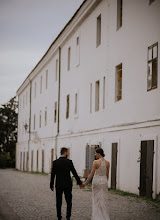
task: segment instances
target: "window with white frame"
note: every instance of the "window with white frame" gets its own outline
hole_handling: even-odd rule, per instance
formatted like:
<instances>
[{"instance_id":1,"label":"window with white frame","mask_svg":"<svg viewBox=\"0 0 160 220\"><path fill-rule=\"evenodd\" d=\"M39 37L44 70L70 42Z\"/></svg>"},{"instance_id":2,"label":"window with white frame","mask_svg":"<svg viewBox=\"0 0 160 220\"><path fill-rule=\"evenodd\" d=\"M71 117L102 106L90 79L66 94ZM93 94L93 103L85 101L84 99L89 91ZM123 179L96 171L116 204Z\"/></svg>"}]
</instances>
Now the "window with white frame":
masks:
<instances>
[{"instance_id":1,"label":"window with white frame","mask_svg":"<svg viewBox=\"0 0 160 220\"><path fill-rule=\"evenodd\" d=\"M70 95L67 95L66 104L66 119L70 118L69 117L69 105L70 99Z\"/></svg>"},{"instance_id":2,"label":"window with white frame","mask_svg":"<svg viewBox=\"0 0 160 220\"><path fill-rule=\"evenodd\" d=\"M99 103L100 89L100 81L99 80L95 82L95 111L99 111Z\"/></svg>"},{"instance_id":3,"label":"window with white frame","mask_svg":"<svg viewBox=\"0 0 160 220\"><path fill-rule=\"evenodd\" d=\"M123 11L123 0L117 0L117 30L119 30L122 26Z\"/></svg>"},{"instance_id":4,"label":"window with white frame","mask_svg":"<svg viewBox=\"0 0 160 220\"><path fill-rule=\"evenodd\" d=\"M57 81L58 77L58 59L56 59L56 68L55 81Z\"/></svg>"},{"instance_id":5,"label":"window with white frame","mask_svg":"<svg viewBox=\"0 0 160 220\"><path fill-rule=\"evenodd\" d=\"M34 113L34 124L33 128L35 131L36 125L36 115Z\"/></svg>"},{"instance_id":6,"label":"window with white frame","mask_svg":"<svg viewBox=\"0 0 160 220\"><path fill-rule=\"evenodd\" d=\"M57 121L57 100L54 105L54 123L58 122Z\"/></svg>"},{"instance_id":7,"label":"window with white frame","mask_svg":"<svg viewBox=\"0 0 160 220\"><path fill-rule=\"evenodd\" d=\"M48 87L48 70L46 70L46 90Z\"/></svg>"},{"instance_id":8,"label":"window with white frame","mask_svg":"<svg viewBox=\"0 0 160 220\"><path fill-rule=\"evenodd\" d=\"M92 113L92 82L90 85L90 113Z\"/></svg>"},{"instance_id":9,"label":"window with white frame","mask_svg":"<svg viewBox=\"0 0 160 220\"><path fill-rule=\"evenodd\" d=\"M106 81L105 83L105 77L103 77L103 109L105 109L105 85Z\"/></svg>"},{"instance_id":10,"label":"window with white frame","mask_svg":"<svg viewBox=\"0 0 160 220\"><path fill-rule=\"evenodd\" d=\"M41 119L42 111L40 109L39 118L39 128L41 128Z\"/></svg>"},{"instance_id":11,"label":"window with white frame","mask_svg":"<svg viewBox=\"0 0 160 220\"><path fill-rule=\"evenodd\" d=\"M42 93L42 75L40 78L40 93Z\"/></svg>"},{"instance_id":12,"label":"window with white frame","mask_svg":"<svg viewBox=\"0 0 160 220\"><path fill-rule=\"evenodd\" d=\"M75 114L77 117L78 113L78 93L76 93L75 96Z\"/></svg>"},{"instance_id":13,"label":"window with white frame","mask_svg":"<svg viewBox=\"0 0 160 220\"><path fill-rule=\"evenodd\" d=\"M153 46L148 47L148 66L147 83L147 91L157 88L158 74L157 75L158 69L158 42L152 45Z\"/></svg>"},{"instance_id":14,"label":"window with white frame","mask_svg":"<svg viewBox=\"0 0 160 220\"><path fill-rule=\"evenodd\" d=\"M98 47L101 43L101 16L100 14L97 18L97 33L96 46Z\"/></svg>"},{"instance_id":15,"label":"window with white frame","mask_svg":"<svg viewBox=\"0 0 160 220\"><path fill-rule=\"evenodd\" d=\"M68 72L70 69L71 57L71 48L69 46L68 51Z\"/></svg>"},{"instance_id":16,"label":"window with white frame","mask_svg":"<svg viewBox=\"0 0 160 220\"><path fill-rule=\"evenodd\" d=\"M45 109L45 126L47 126L47 106Z\"/></svg>"},{"instance_id":17,"label":"window with white frame","mask_svg":"<svg viewBox=\"0 0 160 220\"><path fill-rule=\"evenodd\" d=\"M27 107L28 96L28 92L26 92L26 105Z\"/></svg>"},{"instance_id":18,"label":"window with white frame","mask_svg":"<svg viewBox=\"0 0 160 220\"><path fill-rule=\"evenodd\" d=\"M116 73L115 80L116 78L115 86L116 84L116 89L115 93L116 93L115 101L118 101L122 99L122 63L117 66L116 67Z\"/></svg>"},{"instance_id":19,"label":"window with white frame","mask_svg":"<svg viewBox=\"0 0 160 220\"><path fill-rule=\"evenodd\" d=\"M79 35L76 39L76 62L77 66L80 65L80 40Z\"/></svg>"},{"instance_id":20,"label":"window with white frame","mask_svg":"<svg viewBox=\"0 0 160 220\"><path fill-rule=\"evenodd\" d=\"M36 83L35 81L34 92L34 98L36 98Z\"/></svg>"}]
</instances>

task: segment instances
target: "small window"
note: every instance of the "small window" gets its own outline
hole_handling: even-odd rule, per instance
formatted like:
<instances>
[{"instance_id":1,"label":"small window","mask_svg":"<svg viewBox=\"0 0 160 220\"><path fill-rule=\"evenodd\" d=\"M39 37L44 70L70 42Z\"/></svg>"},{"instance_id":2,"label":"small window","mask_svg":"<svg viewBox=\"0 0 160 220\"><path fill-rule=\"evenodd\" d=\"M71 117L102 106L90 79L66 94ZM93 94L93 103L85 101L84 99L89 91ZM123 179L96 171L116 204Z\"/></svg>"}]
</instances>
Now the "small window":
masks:
<instances>
[{"instance_id":1,"label":"small window","mask_svg":"<svg viewBox=\"0 0 160 220\"><path fill-rule=\"evenodd\" d=\"M158 41L157 43L152 45L153 46L148 47L148 66L147 83L147 91L157 88L158 74L157 75L158 69Z\"/></svg>"},{"instance_id":2,"label":"small window","mask_svg":"<svg viewBox=\"0 0 160 220\"><path fill-rule=\"evenodd\" d=\"M92 82L90 85L90 113L92 113Z\"/></svg>"},{"instance_id":3,"label":"small window","mask_svg":"<svg viewBox=\"0 0 160 220\"><path fill-rule=\"evenodd\" d=\"M39 119L39 128L41 128L41 114L42 114L40 110Z\"/></svg>"},{"instance_id":4,"label":"small window","mask_svg":"<svg viewBox=\"0 0 160 220\"><path fill-rule=\"evenodd\" d=\"M117 66L116 69L116 101L118 101L122 99L122 64L121 64Z\"/></svg>"},{"instance_id":5,"label":"small window","mask_svg":"<svg viewBox=\"0 0 160 220\"><path fill-rule=\"evenodd\" d=\"M118 30L122 27L122 23L123 9L123 0L117 0L117 30Z\"/></svg>"},{"instance_id":6,"label":"small window","mask_svg":"<svg viewBox=\"0 0 160 220\"><path fill-rule=\"evenodd\" d=\"M101 43L101 16L100 14L97 18L97 41L96 46L98 47Z\"/></svg>"},{"instance_id":7,"label":"small window","mask_svg":"<svg viewBox=\"0 0 160 220\"><path fill-rule=\"evenodd\" d=\"M78 113L78 93L76 93L75 96L75 115L79 114Z\"/></svg>"},{"instance_id":8,"label":"small window","mask_svg":"<svg viewBox=\"0 0 160 220\"><path fill-rule=\"evenodd\" d=\"M46 90L48 87L48 70L46 70Z\"/></svg>"},{"instance_id":9,"label":"small window","mask_svg":"<svg viewBox=\"0 0 160 220\"><path fill-rule=\"evenodd\" d=\"M56 68L55 81L57 81L58 77L58 59L56 59Z\"/></svg>"},{"instance_id":10,"label":"small window","mask_svg":"<svg viewBox=\"0 0 160 220\"><path fill-rule=\"evenodd\" d=\"M35 129L36 121L36 117L34 113L34 131Z\"/></svg>"},{"instance_id":11,"label":"small window","mask_svg":"<svg viewBox=\"0 0 160 220\"><path fill-rule=\"evenodd\" d=\"M100 86L100 82L98 81L96 81L95 86L95 111L99 111L99 94Z\"/></svg>"},{"instance_id":12,"label":"small window","mask_svg":"<svg viewBox=\"0 0 160 220\"><path fill-rule=\"evenodd\" d=\"M105 76L103 79L103 109L105 109Z\"/></svg>"},{"instance_id":13,"label":"small window","mask_svg":"<svg viewBox=\"0 0 160 220\"><path fill-rule=\"evenodd\" d=\"M42 93L42 77L41 75L40 82L40 93Z\"/></svg>"},{"instance_id":14,"label":"small window","mask_svg":"<svg viewBox=\"0 0 160 220\"><path fill-rule=\"evenodd\" d=\"M47 126L47 108L45 108L45 126Z\"/></svg>"},{"instance_id":15,"label":"small window","mask_svg":"<svg viewBox=\"0 0 160 220\"><path fill-rule=\"evenodd\" d=\"M57 102L55 102L54 111L54 123L56 123L57 119Z\"/></svg>"},{"instance_id":16,"label":"small window","mask_svg":"<svg viewBox=\"0 0 160 220\"><path fill-rule=\"evenodd\" d=\"M71 48L69 46L68 51L68 72L70 69L70 63L71 59L70 61L71 52Z\"/></svg>"},{"instance_id":17,"label":"small window","mask_svg":"<svg viewBox=\"0 0 160 220\"><path fill-rule=\"evenodd\" d=\"M25 101L25 95L23 95L23 107L24 109Z\"/></svg>"},{"instance_id":18,"label":"small window","mask_svg":"<svg viewBox=\"0 0 160 220\"><path fill-rule=\"evenodd\" d=\"M66 119L70 118L69 117L69 103L70 99L69 101L70 98L68 94L67 96L66 109Z\"/></svg>"},{"instance_id":19,"label":"small window","mask_svg":"<svg viewBox=\"0 0 160 220\"><path fill-rule=\"evenodd\" d=\"M77 66L80 65L80 42L79 37L77 37L76 42L76 64Z\"/></svg>"},{"instance_id":20,"label":"small window","mask_svg":"<svg viewBox=\"0 0 160 220\"><path fill-rule=\"evenodd\" d=\"M28 92L26 92L26 105L27 107L28 97Z\"/></svg>"},{"instance_id":21,"label":"small window","mask_svg":"<svg viewBox=\"0 0 160 220\"><path fill-rule=\"evenodd\" d=\"M36 97L36 82L35 82L34 95L35 99Z\"/></svg>"}]
</instances>

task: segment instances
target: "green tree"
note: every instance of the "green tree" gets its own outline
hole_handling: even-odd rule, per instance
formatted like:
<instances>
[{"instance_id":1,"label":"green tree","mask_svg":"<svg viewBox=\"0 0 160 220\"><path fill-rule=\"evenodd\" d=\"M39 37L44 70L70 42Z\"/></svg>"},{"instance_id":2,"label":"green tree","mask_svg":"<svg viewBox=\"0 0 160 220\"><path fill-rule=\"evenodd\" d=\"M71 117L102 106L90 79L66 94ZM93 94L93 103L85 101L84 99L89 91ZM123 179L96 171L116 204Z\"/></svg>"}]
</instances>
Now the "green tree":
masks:
<instances>
[{"instance_id":1,"label":"green tree","mask_svg":"<svg viewBox=\"0 0 160 220\"><path fill-rule=\"evenodd\" d=\"M15 99L17 98L15 97L14 97L10 99L10 101L0 107L0 158L1 162L0 166L3 167L10 167L12 162L12 167L15 160L15 148L17 140L17 132L18 114L17 112L18 108L18 103ZM6 161L7 159L7 163Z\"/></svg>"}]
</instances>

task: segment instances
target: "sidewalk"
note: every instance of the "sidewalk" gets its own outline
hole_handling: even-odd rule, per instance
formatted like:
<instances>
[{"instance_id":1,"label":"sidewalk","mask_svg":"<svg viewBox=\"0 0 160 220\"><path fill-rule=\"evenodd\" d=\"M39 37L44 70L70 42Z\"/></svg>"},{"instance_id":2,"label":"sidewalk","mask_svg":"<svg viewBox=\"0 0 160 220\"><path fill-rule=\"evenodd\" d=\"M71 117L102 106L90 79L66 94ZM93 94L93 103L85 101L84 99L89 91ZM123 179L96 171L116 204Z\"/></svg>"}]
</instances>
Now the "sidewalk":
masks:
<instances>
[{"instance_id":1,"label":"sidewalk","mask_svg":"<svg viewBox=\"0 0 160 220\"><path fill-rule=\"evenodd\" d=\"M50 185L50 175L33 174L21 172L9 169L1 170L0 168L0 213L0 219L7 220L11 220L19 219L26 220L56 220L56 201L55 192L52 192L49 187ZM110 220L160 220L160 203L155 203L147 201L137 197L126 196L122 196L118 194L109 191L108 196ZM83 189L79 189L79 187L74 184L73 191L73 202L72 215L71 220L91 220L92 200L92 194L91 190ZM66 205L63 197L62 213L63 219L65 219L66 213Z\"/></svg>"},{"instance_id":2,"label":"sidewalk","mask_svg":"<svg viewBox=\"0 0 160 220\"><path fill-rule=\"evenodd\" d=\"M0 196L0 220L20 220L20 219L17 215L10 207L4 199Z\"/></svg>"}]
</instances>

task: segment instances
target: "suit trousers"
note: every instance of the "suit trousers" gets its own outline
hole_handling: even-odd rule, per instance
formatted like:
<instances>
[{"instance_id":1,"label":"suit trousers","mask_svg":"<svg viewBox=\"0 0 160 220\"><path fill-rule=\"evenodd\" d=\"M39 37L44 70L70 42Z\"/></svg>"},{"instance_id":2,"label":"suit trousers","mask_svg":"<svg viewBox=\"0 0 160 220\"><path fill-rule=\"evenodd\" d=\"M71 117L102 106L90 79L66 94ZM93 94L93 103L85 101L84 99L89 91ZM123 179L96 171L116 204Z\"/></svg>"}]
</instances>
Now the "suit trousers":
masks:
<instances>
[{"instance_id":1,"label":"suit trousers","mask_svg":"<svg viewBox=\"0 0 160 220\"><path fill-rule=\"evenodd\" d=\"M67 213L66 218L70 218L71 217L72 201L72 187L68 188L56 188L56 204L57 212L57 216L59 219L62 218L61 214L62 200L62 196L64 192L66 202L67 204Z\"/></svg>"}]
</instances>

